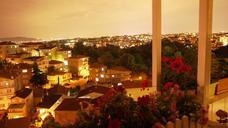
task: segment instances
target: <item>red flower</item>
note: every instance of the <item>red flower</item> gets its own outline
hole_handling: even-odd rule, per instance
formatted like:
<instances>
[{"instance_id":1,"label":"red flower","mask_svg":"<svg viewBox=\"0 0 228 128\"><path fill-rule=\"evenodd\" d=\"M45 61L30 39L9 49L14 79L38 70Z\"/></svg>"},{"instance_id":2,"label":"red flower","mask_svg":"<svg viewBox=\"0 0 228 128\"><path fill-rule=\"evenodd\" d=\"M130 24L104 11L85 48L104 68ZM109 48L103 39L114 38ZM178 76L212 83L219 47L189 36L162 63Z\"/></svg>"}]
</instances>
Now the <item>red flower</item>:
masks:
<instances>
[{"instance_id":1,"label":"red flower","mask_svg":"<svg viewBox=\"0 0 228 128\"><path fill-rule=\"evenodd\" d=\"M113 119L115 120L110 119L109 121L108 128L120 128L121 122L117 119Z\"/></svg>"},{"instance_id":2,"label":"red flower","mask_svg":"<svg viewBox=\"0 0 228 128\"><path fill-rule=\"evenodd\" d=\"M164 57L166 56L162 57L162 62L170 63L174 60L170 57Z\"/></svg>"},{"instance_id":3,"label":"red flower","mask_svg":"<svg viewBox=\"0 0 228 128\"><path fill-rule=\"evenodd\" d=\"M181 71L184 72L188 72L192 70L193 69L189 66L184 64L181 66Z\"/></svg>"},{"instance_id":4,"label":"red flower","mask_svg":"<svg viewBox=\"0 0 228 128\"><path fill-rule=\"evenodd\" d=\"M164 86L163 90L167 90L173 86L175 84L172 82L167 82Z\"/></svg>"}]
</instances>

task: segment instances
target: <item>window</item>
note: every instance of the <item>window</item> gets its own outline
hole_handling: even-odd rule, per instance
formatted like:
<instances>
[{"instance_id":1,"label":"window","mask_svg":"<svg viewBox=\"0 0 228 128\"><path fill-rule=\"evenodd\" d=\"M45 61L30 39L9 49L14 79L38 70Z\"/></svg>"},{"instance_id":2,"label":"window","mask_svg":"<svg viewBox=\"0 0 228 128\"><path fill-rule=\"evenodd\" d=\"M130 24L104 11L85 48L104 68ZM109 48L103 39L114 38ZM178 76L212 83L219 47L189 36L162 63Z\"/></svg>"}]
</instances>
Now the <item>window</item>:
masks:
<instances>
[{"instance_id":1,"label":"window","mask_svg":"<svg viewBox=\"0 0 228 128\"><path fill-rule=\"evenodd\" d=\"M23 73L27 73L27 69L23 69L22 71Z\"/></svg>"}]
</instances>

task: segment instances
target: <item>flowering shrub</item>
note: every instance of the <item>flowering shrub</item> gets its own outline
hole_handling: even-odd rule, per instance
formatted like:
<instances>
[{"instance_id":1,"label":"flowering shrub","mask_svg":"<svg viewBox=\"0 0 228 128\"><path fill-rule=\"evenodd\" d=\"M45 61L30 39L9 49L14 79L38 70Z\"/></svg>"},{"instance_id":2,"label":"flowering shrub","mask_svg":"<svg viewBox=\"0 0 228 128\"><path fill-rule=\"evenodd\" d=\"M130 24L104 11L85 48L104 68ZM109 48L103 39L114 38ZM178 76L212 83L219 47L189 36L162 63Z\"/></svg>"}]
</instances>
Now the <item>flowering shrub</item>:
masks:
<instances>
[{"instance_id":1,"label":"flowering shrub","mask_svg":"<svg viewBox=\"0 0 228 128\"><path fill-rule=\"evenodd\" d=\"M161 82L162 84L160 90L157 94L153 95L146 95L138 98L138 100L136 101L126 95L126 90L121 86L116 86L104 96L97 101L97 106L99 106L100 114L98 115L90 115L90 121L87 121L87 124L93 124L92 127L95 128L152 128L160 128L164 125L169 121L174 121L179 118L185 115L189 116L202 124L206 124L208 119L207 116L207 110L201 106L197 99L195 93L189 93L188 90L196 89L196 82L191 72L192 70L191 66L185 64L184 59L182 58L180 53L176 52L175 54L170 53L166 55L162 58L162 67L163 65L162 72ZM148 81L142 81L142 92L148 85ZM88 125L85 127L90 128Z\"/></svg>"},{"instance_id":2,"label":"flowering shrub","mask_svg":"<svg viewBox=\"0 0 228 128\"><path fill-rule=\"evenodd\" d=\"M187 65L182 57L180 52L170 52L168 51L162 58L162 69L161 84L164 85L168 82L172 82L177 83L180 85L181 90L196 89L197 86L195 77L194 76L192 72L192 70L191 66ZM162 87L161 88L162 90Z\"/></svg>"}]
</instances>

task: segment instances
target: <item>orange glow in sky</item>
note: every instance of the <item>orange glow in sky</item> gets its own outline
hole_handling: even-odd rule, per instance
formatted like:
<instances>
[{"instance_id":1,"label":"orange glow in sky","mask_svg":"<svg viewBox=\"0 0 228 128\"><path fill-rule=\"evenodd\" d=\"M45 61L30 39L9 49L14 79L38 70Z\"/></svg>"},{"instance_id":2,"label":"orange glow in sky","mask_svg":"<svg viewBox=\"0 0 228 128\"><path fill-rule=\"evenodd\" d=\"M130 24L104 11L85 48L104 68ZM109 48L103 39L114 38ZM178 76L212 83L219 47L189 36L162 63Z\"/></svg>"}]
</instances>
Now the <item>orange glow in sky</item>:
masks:
<instances>
[{"instance_id":1,"label":"orange glow in sky","mask_svg":"<svg viewBox=\"0 0 228 128\"><path fill-rule=\"evenodd\" d=\"M92 37L96 36L113 35L133 34L144 33L151 33L152 21L152 0L0 0L0 37L8 37L21 36L39 38L45 39L56 38ZM198 0L163 0L162 8L163 20L163 33L190 32L197 32L198 28L198 7L199 3ZM217 32L223 30L228 32L228 18L227 14L228 0L214 0L214 10L213 31Z\"/></svg>"}]
</instances>

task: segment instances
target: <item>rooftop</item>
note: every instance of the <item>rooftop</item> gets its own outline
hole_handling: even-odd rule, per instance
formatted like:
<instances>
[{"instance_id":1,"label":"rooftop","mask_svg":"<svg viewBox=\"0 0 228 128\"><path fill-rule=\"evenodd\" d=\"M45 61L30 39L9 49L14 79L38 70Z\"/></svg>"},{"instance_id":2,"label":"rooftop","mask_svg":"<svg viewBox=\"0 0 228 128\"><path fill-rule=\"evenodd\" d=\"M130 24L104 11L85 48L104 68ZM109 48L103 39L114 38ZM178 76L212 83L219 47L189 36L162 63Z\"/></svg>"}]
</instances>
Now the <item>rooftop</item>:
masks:
<instances>
[{"instance_id":1,"label":"rooftop","mask_svg":"<svg viewBox=\"0 0 228 128\"><path fill-rule=\"evenodd\" d=\"M46 75L52 76L59 75L63 75L69 72L57 71L53 71L55 72L51 72Z\"/></svg>"},{"instance_id":2,"label":"rooftop","mask_svg":"<svg viewBox=\"0 0 228 128\"><path fill-rule=\"evenodd\" d=\"M104 94L110 90L110 88L102 86L90 86L92 87L88 87L84 89L79 92L78 97L84 96L94 93L92 94L96 93L104 95Z\"/></svg>"},{"instance_id":3,"label":"rooftop","mask_svg":"<svg viewBox=\"0 0 228 128\"><path fill-rule=\"evenodd\" d=\"M0 45L15 45L17 44L12 42L8 41L10 42L0 42Z\"/></svg>"},{"instance_id":4,"label":"rooftop","mask_svg":"<svg viewBox=\"0 0 228 128\"><path fill-rule=\"evenodd\" d=\"M43 58L43 56L34 56L25 58L23 59L27 60L32 60L33 61Z\"/></svg>"},{"instance_id":5,"label":"rooftop","mask_svg":"<svg viewBox=\"0 0 228 128\"><path fill-rule=\"evenodd\" d=\"M52 60L48 62L50 63L48 64L63 64L63 62L61 61L56 60Z\"/></svg>"},{"instance_id":6,"label":"rooftop","mask_svg":"<svg viewBox=\"0 0 228 128\"><path fill-rule=\"evenodd\" d=\"M39 49L52 49L57 47L55 46L43 46L39 47Z\"/></svg>"},{"instance_id":7,"label":"rooftop","mask_svg":"<svg viewBox=\"0 0 228 128\"><path fill-rule=\"evenodd\" d=\"M148 87L152 87L152 81L150 80L135 80L133 81L123 81L122 83L124 88L128 89L131 88L137 88Z\"/></svg>"},{"instance_id":8,"label":"rooftop","mask_svg":"<svg viewBox=\"0 0 228 128\"><path fill-rule=\"evenodd\" d=\"M29 96L32 92L32 89L26 88L23 89L18 91L17 91L14 97L11 98L17 97L24 98L25 98Z\"/></svg>"},{"instance_id":9,"label":"rooftop","mask_svg":"<svg viewBox=\"0 0 228 128\"><path fill-rule=\"evenodd\" d=\"M82 55L78 55L76 56L71 57L68 59L76 59L89 58L88 56Z\"/></svg>"},{"instance_id":10,"label":"rooftop","mask_svg":"<svg viewBox=\"0 0 228 128\"><path fill-rule=\"evenodd\" d=\"M124 67L120 66L115 66L117 67L113 67L110 69L108 70L112 70L125 71L129 71L130 73L130 70Z\"/></svg>"},{"instance_id":11,"label":"rooftop","mask_svg":"<svg viewBox=\"0 0 228 128\"><path fill-rule=\"evenodd\" d=\"M11 104L8 109L20 109L24 107L26 105L24 104Z\"/></svg>"},{"instance_id":12,"label":"rooftop","mask_svg":"<svg viewBox=\"0 0 228 128\"><path fill-rule=\"evenodd\" d=\"M68 99L64 99L60 105L54 110L56 111L76 111L80 109L81 109L80 101L75 98L66 98ZM85 103L84 104L81 102L83 104L83 108L85 108L89 105Z\"/></svg>"},{"instance_id":13,"label":"rooftop","mask_svg":"<svg viewBox=\"0 0 228 128\"><path fill-rule=\"evenodd\" d=\"M61 97L61 95L57 95L52 94L48 95L45 95L42 100L42 102L38 103L37 107L40 108L49 108L53 106Z\"/></svg>"},{"instance_id":14,"label":"rooftop","mask_svg":"<svg viewBox=\"0 0 228 128\"><path fill-rule=\"evenodd\" d=\"M67 94L69 90L69 88L65 88L64 86L57 85L53 85L55 86L51 88L48 90L48 93L53 94L68 95Z\"/></svg>"}]
</instances>

